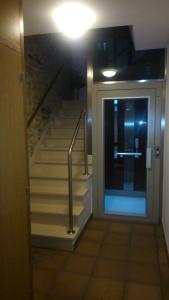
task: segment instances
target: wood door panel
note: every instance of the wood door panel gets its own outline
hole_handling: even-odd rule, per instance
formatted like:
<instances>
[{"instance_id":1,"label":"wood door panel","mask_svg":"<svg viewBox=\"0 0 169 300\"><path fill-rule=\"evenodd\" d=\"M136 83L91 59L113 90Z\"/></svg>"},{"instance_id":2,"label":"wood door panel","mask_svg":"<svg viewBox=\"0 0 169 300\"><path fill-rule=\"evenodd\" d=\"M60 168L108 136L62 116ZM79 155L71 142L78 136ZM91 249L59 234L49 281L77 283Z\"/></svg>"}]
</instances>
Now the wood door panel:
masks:
<instances>
[{"instance_id":1,"label":"wood door panel","mask_svg":"<svg viewBox=\"0 0 169 300\"><path fill-rule=\"evenodd\" d=\"M29 241L30 231L28 218L29 207L26 195L27 177L25 140L25 125L24 114L23 91L23 84L20 80L20 73L22 68L21 61L21 55L19 52L12 50L4 45L0 44L0 139L1 143L0 148L0 269L4 272L0 272L0 298L4 300L11 299L16 299L15 295L21 295L17 300L23 299L27 300L30 299L30 268Z\"/></svg>"},{"instance_id":2,"label":"wood door panel","mask_svg":"<svg viewBox=\"0 0 169 300\"><path fill-rule=\"evenodd\" d=\"M20 5L21 1L19 0L12 1L10 0L4 0L6 1L1 1L0 10L0 42L7 44L11 47L18 49L20 49Z\"/></svg>"}]
</instances>

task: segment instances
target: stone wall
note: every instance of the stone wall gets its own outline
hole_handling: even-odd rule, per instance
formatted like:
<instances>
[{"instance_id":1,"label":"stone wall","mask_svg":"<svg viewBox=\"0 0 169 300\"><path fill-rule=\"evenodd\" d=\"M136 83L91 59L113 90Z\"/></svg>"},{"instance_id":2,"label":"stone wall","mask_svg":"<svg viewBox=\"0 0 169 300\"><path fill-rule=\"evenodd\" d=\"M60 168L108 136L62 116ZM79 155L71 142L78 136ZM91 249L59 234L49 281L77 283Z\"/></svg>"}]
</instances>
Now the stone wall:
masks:
<instances>
[{"instance_id":1,"label":"stone wall","mask_svg":"<svg viewBox=\"0 0 169 300\"><path fill-rule=\"evenodd\" d=\"M31 156L38 141L48 121L51 114L54 110L59 110L62 99L71 99L71 54L68 48L61 41L59 34L48 34L44 35L25 36L25 57L26 79L26 106L27 122L33 113L59 68L63 66L60 74L54 85L50 91L37 115L28 130L28 137L29 155Z\"/></svg>"}]
</instances>

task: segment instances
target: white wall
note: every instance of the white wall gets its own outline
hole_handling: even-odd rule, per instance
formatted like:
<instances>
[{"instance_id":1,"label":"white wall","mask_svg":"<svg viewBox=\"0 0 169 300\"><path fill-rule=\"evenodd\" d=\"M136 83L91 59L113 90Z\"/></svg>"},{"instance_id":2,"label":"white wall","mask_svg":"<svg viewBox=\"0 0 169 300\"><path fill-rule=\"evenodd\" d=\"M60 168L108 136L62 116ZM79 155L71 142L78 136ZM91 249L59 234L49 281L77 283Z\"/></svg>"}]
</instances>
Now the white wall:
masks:
<instances>
[{"instance_id":1,"label":"white wall","mask_svg":"<svg viewBox=\"0 0 169 300\"><path fill-rule=\"evenodd\" d=\"M164 145L164 168L163 187L163 200L162 219L163 225L168 248L168 253L169 251L169 46L168 44L167 55L167 73L166 92L165 116L166 122L165 128Z\"/></svg>"}]
</instances>

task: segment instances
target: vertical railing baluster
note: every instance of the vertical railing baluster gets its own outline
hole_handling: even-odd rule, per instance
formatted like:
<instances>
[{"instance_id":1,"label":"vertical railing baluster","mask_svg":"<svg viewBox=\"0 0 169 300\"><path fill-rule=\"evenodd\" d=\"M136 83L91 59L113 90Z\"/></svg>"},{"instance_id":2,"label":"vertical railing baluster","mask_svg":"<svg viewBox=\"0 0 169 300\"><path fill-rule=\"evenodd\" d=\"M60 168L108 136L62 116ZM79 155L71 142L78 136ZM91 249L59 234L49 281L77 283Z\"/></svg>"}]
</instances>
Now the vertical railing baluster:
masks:
<instances>
[{"instance_id":1,"label":"vertical railing baluster","mask_svg":"<svg viewBox=\"0 0 169 300\"><path fill-rule=\"evenodd\" d=\"M85 110L84 113L84 175L88 175L88 160L87 145L87 115Z\"/></svg>"}]
</instances>

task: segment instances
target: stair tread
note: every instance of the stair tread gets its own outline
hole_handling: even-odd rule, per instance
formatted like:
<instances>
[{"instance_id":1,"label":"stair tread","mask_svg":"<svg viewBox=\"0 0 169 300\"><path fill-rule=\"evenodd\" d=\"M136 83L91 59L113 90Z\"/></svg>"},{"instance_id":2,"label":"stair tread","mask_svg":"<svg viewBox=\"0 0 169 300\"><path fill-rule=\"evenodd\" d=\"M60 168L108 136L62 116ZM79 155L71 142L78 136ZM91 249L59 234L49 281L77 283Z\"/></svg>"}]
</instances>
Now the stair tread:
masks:
<instances>
[{"instance_id":1,"label":"stair tread","mask_svg":"<svg viewBox=\"0 0 169 300\"><path fill-rule=\"evenodd\" d=\"M75 238L78 233L79 229L80 228L76 226L74 227L75 233L73 234L68 234L67 231L68 230L67 226L61 225L46 224L32 223L31 226L31 231L33 235L43 236L56 238L62 238L72 240Z\"/></svg>"},{"instance_id":2,"label":"stair tread","mask_svg":"<svg viewBox=\"0 0 169 300\"><path fill-rule=\"evenodd\" d=\"M34 194L38 194L55 195L64 195L68 196L68 189L66 189L62 187L57 186L53 187L39 186L30 186L30 192ZM83 196L87 193L88 189L83 187L77 187L73 192L73 196Z\"/></svg>"},{"instance_id":3,"label":"stair tread","mask_svg":"<svg viewBox=\"0 0 169 300\"><path fill-rule=\"evenodd\" d=\"M54 147L50 148L52 147L50 146L41 145L39 148L39 150L48 151L53 151L60 152L65 151L63 152L68 152L68 148L67 147L59 148ZM84 150L83 149L79 149L75 148L72 152L84 152Z\"/></svg>"},{"instance_id":4,"label":"stair tread","mask_svg":"<svg viewBox=\"0 0 169 300\"><path fill-rule=\"evenodd\" d=\"M36 158L35 163L35 164L39 164L37 165L42 164L43 166L43 164L47 165L45 164L49 165L47 164L52 165L50 164L59 165L67 165L67 160L62 160L58 161L54 160L44 160L46 159L42 160L37 160ZM84 165L84 162L83 161L75 162L73 160L72 165L76 166L81 165L79 166ZM92 165L92 163L90 162L88 162L88 165Z\"/></svg>"},{"instance_id":5,"label":"stair tread","mask_svg":"<svg viewBox=\"0 0 169 300\"><path fill-rule=\"evenodd\" d=\"M61 140L70 140L71 142L72 138L70 137L56 137L50 136L45 139L47 140L51 140L49 139L54 140L52 139ZM84 140L83 137L79 137L77 136L76 140Z\"/></svg>"},{"instance_id":6,"label":"stair tread","mask_svg":"<svg viewBox=\"0 0 169 300\"><path fill-rule=\"evenodd\" d=\"M67 183L68 177L69 176L61 176L55 177L57 176L51 176L44 174L37 175L31 174L30 175L30 179L47 179L51 180L49 179L53 180L53 179L57 181L57 180L60 181L60 180L65 182L66 181ZM84 175L74 176L72 177L73 181L84 181L88 180L91 175L90 174L88 175Z\"/></svg>"},{"instance_id":7,"label":"stair tread","mask_svg":"<svg viewBox=\"0 0 169 300\"><path fill-rule=\"evenodd\" d=\"M61 203L63 204L57 203L52 204L42 203L31 203L31 212L34 213L38 213L55 214L68 215L68 203ZM75 216L79 216L82 212L84 210L84 206L82 203L76 204L78 203L74 203L73 206L73 215Z\"/></svg>"}]
</instances>

